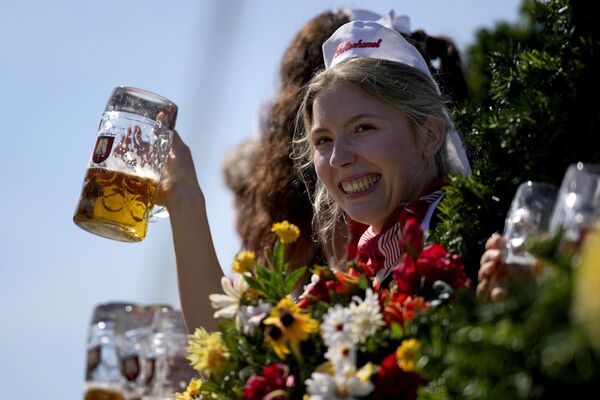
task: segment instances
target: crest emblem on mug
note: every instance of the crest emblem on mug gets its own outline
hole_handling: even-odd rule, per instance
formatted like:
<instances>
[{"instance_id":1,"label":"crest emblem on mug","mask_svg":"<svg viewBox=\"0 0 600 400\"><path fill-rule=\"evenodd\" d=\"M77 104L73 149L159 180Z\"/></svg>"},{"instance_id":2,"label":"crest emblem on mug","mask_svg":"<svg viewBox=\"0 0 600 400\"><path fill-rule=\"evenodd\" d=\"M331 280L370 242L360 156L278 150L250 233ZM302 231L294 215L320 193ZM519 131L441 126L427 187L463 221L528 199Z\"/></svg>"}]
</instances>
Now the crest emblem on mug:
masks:
<instances>
[{"instance_id":1,"label":"crest emblem on mug","mask_svg":"<svg viewBox=\"0 0 600 400\"><path fill-rule=\"evenodd\" d=\"M109 156L111 152L112 146L114 141L114 137L106 136L99 136L97 139L92 156L93 163L100 163L106 160Z\"/></svg>"}]
</instances>

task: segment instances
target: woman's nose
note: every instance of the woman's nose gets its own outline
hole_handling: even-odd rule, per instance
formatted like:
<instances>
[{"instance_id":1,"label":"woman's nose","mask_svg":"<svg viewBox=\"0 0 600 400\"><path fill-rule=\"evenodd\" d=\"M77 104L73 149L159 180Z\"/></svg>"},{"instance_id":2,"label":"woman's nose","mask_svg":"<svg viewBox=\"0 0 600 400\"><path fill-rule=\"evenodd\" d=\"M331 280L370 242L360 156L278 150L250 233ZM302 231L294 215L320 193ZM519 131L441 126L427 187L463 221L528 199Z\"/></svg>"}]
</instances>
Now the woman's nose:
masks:
<instances>
[{"instance_id":1,"label":"woman's nose","mask_svg":"<svg viewBox=\"0 0 600 400\"><path fill-rule=\"evenodd\" d=\"M356 159L356 155L352 147L352 145L348 140L339 138L335 142L333 148L330 159L330 165L333 167L338 168L346 166L353 163Z\"/></svg>"}]
</instances>

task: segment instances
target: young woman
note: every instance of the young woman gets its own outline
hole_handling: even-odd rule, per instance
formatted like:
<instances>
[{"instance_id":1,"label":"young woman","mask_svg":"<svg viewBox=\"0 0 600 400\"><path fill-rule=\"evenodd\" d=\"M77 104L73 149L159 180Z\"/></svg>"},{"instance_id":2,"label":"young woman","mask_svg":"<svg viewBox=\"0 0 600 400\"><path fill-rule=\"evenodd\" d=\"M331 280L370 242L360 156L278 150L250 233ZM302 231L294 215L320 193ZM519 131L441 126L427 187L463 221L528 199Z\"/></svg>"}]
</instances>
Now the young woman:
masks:
<instances>
[{"instance_id":1,"label":"young woman","mask_svg":"<svg viewBox=\"0 0 600 400\"><path fill-rule=\"evenodd\" d=\"M365 10L342 9L337 11L326 11L316 16L305 24L291 41L283 56L279 76L279 83L275 96L268 108L260 141L256 149L253 168L249 171L244 198L238 204L238 228L244 249L253 251L261 258L265 248L272 248L276 238L270 231L273 223L286 220L300 227L302 235L288 250L288 258L291 268L326 262L321 246L313 239L311 222L313 215L312 205L303 184L299 179L290 156L295 127L295 122L302 98L297 95L314 75L324 68L322 45L338 28L352 20L384 20L388 26L397 31L419 50L428 66L440 80L441 90L455 102L459 103L466 100L467 89L458 52L453 42L446 37L431 37L421 30L411 31L408 16L395 16L393 12L385 18L375 13ZM307 178L306 187L314 190L314 175ZM432 67L430 60L439 60L437 70Z\"/></svg>"},{"instance_id":2,"label":"young woman","mask_svg":"<svg viewBox=\"0 0 600 400\"><path fill-rule=\"evenodd\" d=\"M294 152L302 176L314 169L318 178L313 196L315 212L315 222L322 241L329 244L330 254L334 260L358 256L378 270L378 279L385 279L389 270L399 259L398 239L405 221L410 217L416 217L427 232L436 207L443 195L441 188L448 173L469 174L469 166L461 142L450 121L440 91L420 53L397 32L375 22L352 21L339 28L323 46L326 69L313 78L307 87L301 107L302 127L296 139ZM340 220L348 222L354 236L350 238L350 250L345 254L339 245Z\"/></svg>"},{"instance_id":3,"label":"young woman","mask_svg":"<svg viewBox=\"0 0 600 400\"><path fill-rule=\"evenodd\" d=\"M313 160L319 179L315 196L316 212L314 216L324 241L346 247L346 235L333 236L333 231L348 232L340 217L349 216L353 235L350 248L358 248L360 257L392 263L392 256L378 253L377 242L391 236L380 234L387 230L397 236L399 229L388 227L394 219L406 217L406 212L418 214L426 225L443 192L437 190L442 183L435 178L443 177L449 172L467 173L468 167L460 142L447 116L443 99L422 55L398 33L381 25L365 25L386 35L378 54L394 56L393 61L373 57L374 53L356 53L370 48L345 49L341 57L334 57L335 49L325 50L326 71L313 80L302 105L308 134L297 141L296 154L303 157L302 175L306 177ZM203 196L197 181L190 151L176 135L165 175L161 183L160 193L170 213L177 263L181 303L189 330L201 326L211 330L215 325L207 295L221 292L220 281L222 274L213 246L208 226ZM293 188L293 196L305 202L288 169L270 168L278 171L276 177L285 172L283 181L275 180L272 173L264 176L253 171L256 177L275 184L267 188L269 194L283 186ZM275 148L279 160L289 152L287 134L294 126L287 123L268 133L271 139L283 145ZM271 124L298 107L300 100L276 103L271 111ZM264 228L266 220L276 218L255 208L248 223L251 228L254 222ZM365 33L354 25L344 24L325 45L340 41L338 32ZM346 258L346 252L330 245L326 252L330 260ZM379 86L402 95L395 101L379 95ZM264 201L265 191L257 190L253 202L272 208L273 204ZM354 71L354 77L344 84L342 78L333 78L337 71ZM399 43L408 53L386 52L388 41L396 47ZM369 81L369 76L376 76L374 89L362 88L360 83ZM304 248L308 260L314 256L314 245L310 241ZM286 202L277 209L288 212L295 207L288 196ZM359 116L363 119L349 131L347 125ZM358 62L349 59L347 55L359 55ZM418 68L404 60L418 61ZM308 222L311 212L301 214ZM351 43L362 40L357 38L347 38ZM309 190L316 185L309 179ZM368 224L372 227L359 236ZM281 109L280 104L287 104L290 108ZM411 207L401 206L411 200ZM395 75L385 75L397 69ZM348 109L355 113L347 116Z\"/></svg>"}]
</instances>

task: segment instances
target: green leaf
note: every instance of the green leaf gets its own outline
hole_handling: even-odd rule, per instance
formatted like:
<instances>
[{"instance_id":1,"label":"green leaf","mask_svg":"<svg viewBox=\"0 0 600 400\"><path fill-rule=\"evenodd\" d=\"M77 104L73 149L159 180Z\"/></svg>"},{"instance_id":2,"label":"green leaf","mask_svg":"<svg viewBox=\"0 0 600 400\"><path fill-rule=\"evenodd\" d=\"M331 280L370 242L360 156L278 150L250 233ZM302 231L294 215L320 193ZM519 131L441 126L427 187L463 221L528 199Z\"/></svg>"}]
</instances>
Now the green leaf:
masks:
<instances>
[{"instance_id":1,"label":"green leaf","mask_svg":"<svg viewBox=\"0 0 600 400\"><path fill-rule=\"evenodd\" d=\"M263 282L268 282L271 280L271 276L273 272L265 267L259 264L257 264L255 268L256 275L256 279Z\"/></svg>"},{"instance_id":2,"label":"green leaf","mask_svg":"<svg viewBox=\"0 0 600 400\"><path fill-rule=\"evenodd\" d=\"M401 325L397 322L392 322L391 331L391 338L397 340L402 339L405 335L404 336L404 331Z\"/></svg>"},{"instance_id":3,"label":"green leaf","mask_svg":"<svg viewBox=\"0 0 600 400\"><path fill-rule=\"evenodd\" d=\"M361 274L359 279L358 286L360 289L365 290L370 287L371 287L371 284L369 280L365 275Z\"/></svg>"},{"instance_id":4,"label":"green leaf","mask_svg":"<svg viewBox=\"0 0 600 400\"><path fill-rule=\"evenodd\" d=\"M274 258L274 270L278 271L279 272L283 272L284 270L284 251L285 245L284 245L278 240L277 240L274 246L273 256Z\"/></svg>"},{"instance_id":5,"label":"green leaf","mask_svg":"<svg viewBox=\"0 0 600 400\"><path fill-rule=\"evenodd\" d=\"M307 269L307 267L302 267L294 271L285 278L285 292L288 293L292 291L298 281L305 273Z\"/></svg>"},{"instance_id":6,"label":"green leaf","mask_svg":"<svg viewBox=\"0 0 600 400\"><path fill-rule=\"evenodd\" d=\"M249 286L254 289L260 294L264 294L265 293L265 289L261 283L254 278L249 276L245 276L245 279Z\"/></svg>"}]
</instances>

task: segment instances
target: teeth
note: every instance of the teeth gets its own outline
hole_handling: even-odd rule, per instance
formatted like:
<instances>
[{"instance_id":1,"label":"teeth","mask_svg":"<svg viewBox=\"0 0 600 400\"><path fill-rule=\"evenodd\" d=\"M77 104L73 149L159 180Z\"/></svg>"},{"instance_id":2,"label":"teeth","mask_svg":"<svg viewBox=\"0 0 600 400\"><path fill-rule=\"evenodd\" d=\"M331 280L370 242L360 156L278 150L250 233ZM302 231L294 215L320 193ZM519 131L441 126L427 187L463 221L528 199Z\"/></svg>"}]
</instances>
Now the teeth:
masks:
<instances>
[{"instance_id":1,"label":"teeth","mask_svg":"<svg viewBox=\"0 0 600 400\"><path fill-rule=\"evenodd\" d=\"M342 182L341 185L344 192L349 193L355 193L367 190L375 184L379 179L379 177L371 176L372 177L363 178L351 181Z\"/></svg>"}]
</instances>

